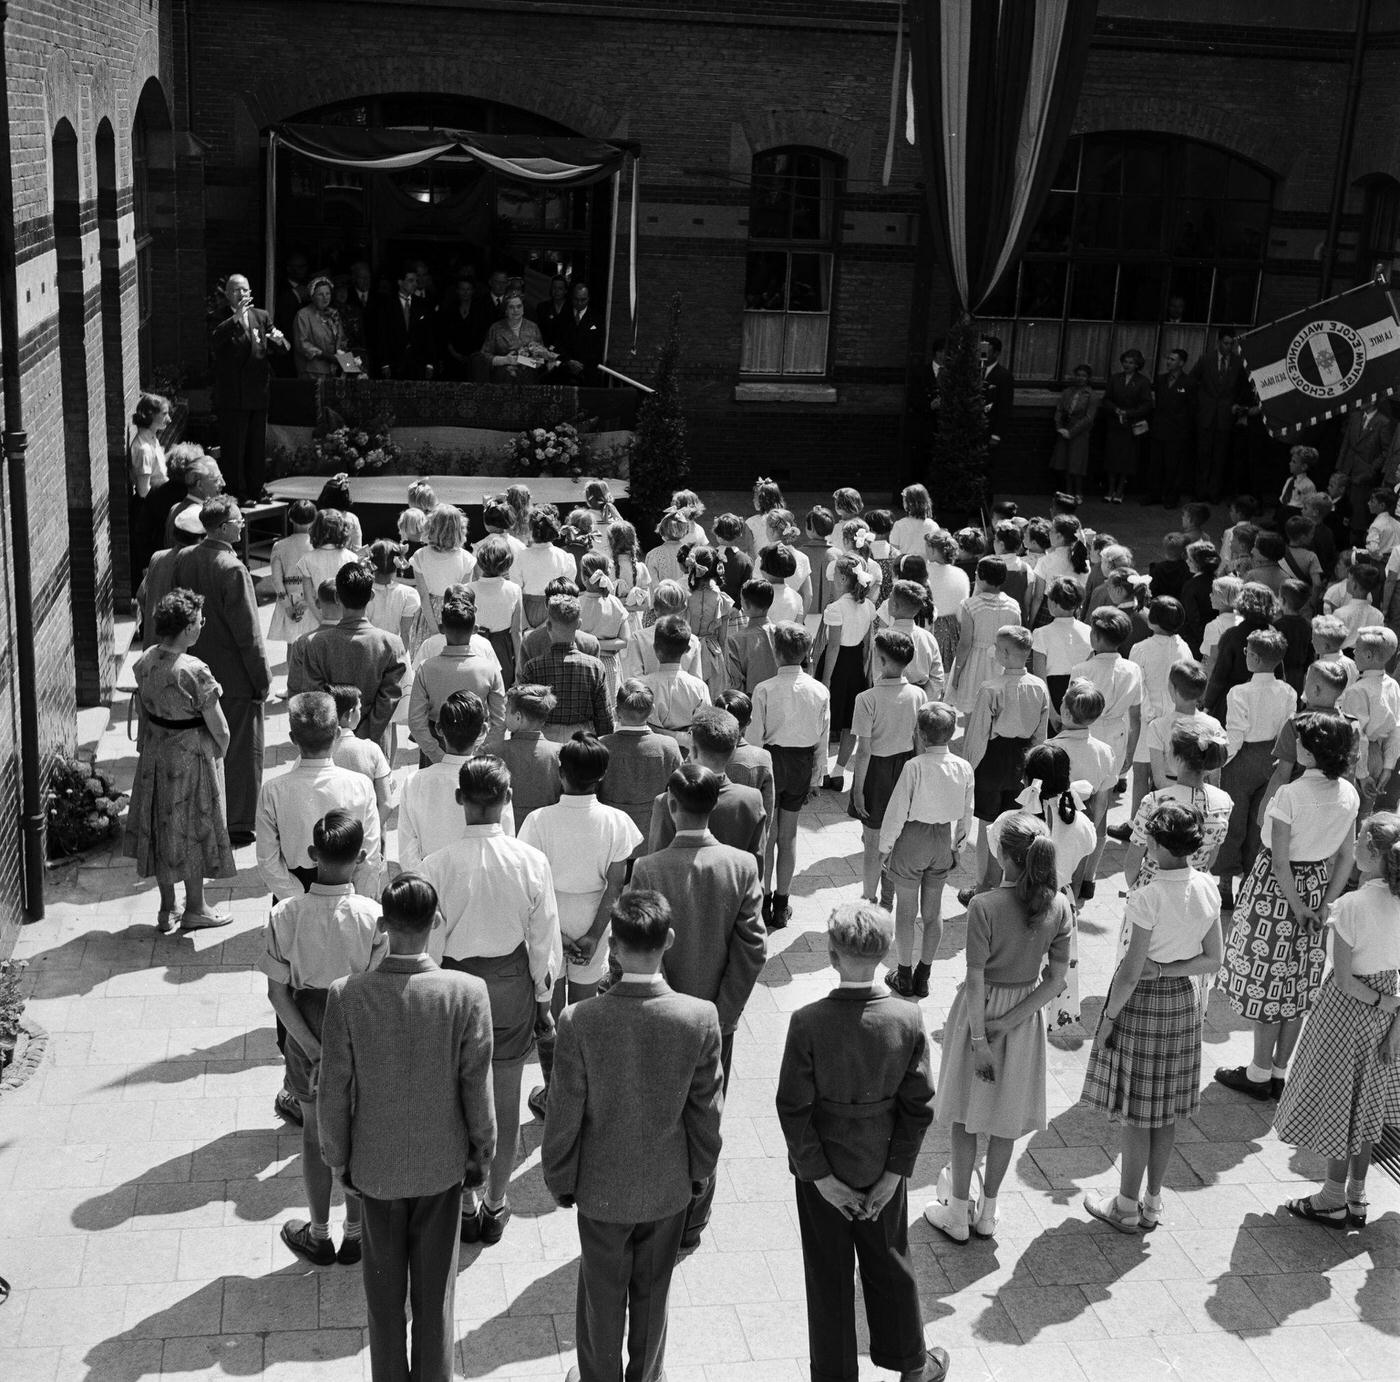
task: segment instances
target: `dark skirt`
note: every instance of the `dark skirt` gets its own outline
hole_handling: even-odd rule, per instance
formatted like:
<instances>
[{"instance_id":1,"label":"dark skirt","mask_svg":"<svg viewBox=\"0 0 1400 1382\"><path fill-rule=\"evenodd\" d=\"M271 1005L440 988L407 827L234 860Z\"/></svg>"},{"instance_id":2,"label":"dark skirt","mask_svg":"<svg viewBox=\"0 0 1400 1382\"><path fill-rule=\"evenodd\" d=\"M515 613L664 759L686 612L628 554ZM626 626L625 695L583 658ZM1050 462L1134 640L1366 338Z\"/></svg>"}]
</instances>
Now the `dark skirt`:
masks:
<instances>
[{"instance_id":1,"label":"dark skirt","mask_svg":"<svg viewBox=\"0 0 1400 1382\"><path fill-rule=\"evenodd\" d=\"M1017 796L1023 788L1023 772L1025 756L1031 745L1030 738L1010 738L992 737L981 760L974 771L974 813L978 820L985 822L994 821L1002 812L1015 809Z\"/></svg>"},{"instance_id":2,"label":"dark skirt","mask_svg":"<svg viewBox=\"0 0 1400 1382\"><path fill-rule=\"evenodd\" d=\"M865 647L863 643L842 647L836 653L830 684L830 721L833 734L849 730L852 724L855 702L858 695L869 687L865 669ZM829 647L827 654L829 658L832 651Z\"/></svg>"},{"instance_id":3,"label":"dark skirt","mask_svg":"<svg viewBox=\"0 0 1400 1382\"><path fill-rule=\"evenodd\" d=\"M862 823L865 828L878 830L882 824L887 806L903 766L914 756L910 750L900 754L873 756L868 760L862 795L862 804L868 816ZM848 808L848 814L857 819L853 803Z\"/></svg>"},{"instance_id":4,"label":"dark skirt","mask_svg":"<svg viewBox=\"0 0 1400 1382\"><path fill-rule=\"evenodd\" d=\"M507 690L514 684L516 671L514 641L510 630L492 630L478 629L489 641L501 666L504 686Z\"/></svg>"},{"instance_id":5,"label":"dark skirt","mask_svg":"<svg viewBox=\"0 0 1400 1382\"><path fill-rule=\"evenodd\" d=\"M544 624L548 617L548 597L542 594L538 595L524 594L522 598L523 618L526 627L532 629Z\"/></svg>"},{"instance_id":6,"label":"dark skirt","mask_svg":"<svg viewBox=\"0 0 1400 1382\"><path fill-rule=\"evenodd\" d=\"M1087 1104L1105 1111L1113 1121L1141 1128L1158 1128L1195 1113L1199 1107L1202 1030L1202 1007L1196 983L1185 977L1140 981L1120 1013L1113 1032L1112 1048L1106 1048L1100 1035L1096 1034L1085 1078L1082 1098Z\"/></svg>"},{"instance_id":7,"label":"dark skirt","mask_svg":"<svg viewBox=\"0 0 1400 1382\"><path fill-rule=\"evenodd\" d=\"M443 968L459 970L480 977L486 984L491 1010L493 1033L493 1064L502 1065L523 1061L533 1048L536 1013L534 982L530 972L527 949L523 943L506 956L470 957L459 960L444 957Z\"/></svg>"}]
</instances>

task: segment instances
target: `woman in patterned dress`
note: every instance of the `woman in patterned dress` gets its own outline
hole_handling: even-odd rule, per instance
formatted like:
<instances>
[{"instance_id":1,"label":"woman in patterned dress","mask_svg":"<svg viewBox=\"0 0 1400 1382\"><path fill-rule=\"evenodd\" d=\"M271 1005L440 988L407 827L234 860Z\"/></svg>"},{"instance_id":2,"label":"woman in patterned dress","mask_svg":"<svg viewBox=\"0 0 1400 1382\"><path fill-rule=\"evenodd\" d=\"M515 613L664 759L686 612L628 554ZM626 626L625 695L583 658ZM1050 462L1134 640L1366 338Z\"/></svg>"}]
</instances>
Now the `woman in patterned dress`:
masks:
<instances>
[{"instance_id":1,"label":"woman in patterned dress","mask_svg":"<svg viewBox=\"0 0 1400 1382\"><path fill-rule=\"evenodd\" d=\"M1337 713L1314 710L1294 717L1301 777L1279 788L1265 812L1264 831L1271 843L1261 849L1238 897L1218 983L1231 1007L1253 1025L1254 1055L1250 1065L1216 1070L1215 1081L1259 1100L1278 1097L1304 1018L1315 1003L1326 959L1323 914L1345 890L1352 868L1355 824L1360 800L1356 788L1344 779L1351 766L1354 739L1351 724Z\"/></svg>"},{"instance_id":2,"label":"woman in patterned dress","mask_svg":"<svg viewBox=\"0 0 1400 1382\"><path fill-rule=\"evenodd\" d=\"M1324 980L1316 1004L1304 1028L1294 1069L1288 1080L1274 1120L1275 1131L1283 1141L1308 1148L1329 1159L1323 1190L1285 1204L1290 1214L1335 1228L1364 1227L1367 1213L1364 1184L1373 1148L1386 1124L1400 1125L1400 996L1400 816L1379 812L1363 823L1357 835L1356 860L1362 878L1358 890L1338 900L1328 919L1333 931L1333 968Z\"/></svg>"},{"instance_id":3,"label":"woman in patterned dress","mask_svg":"<svg viewBox=\"0 0 1400 1382\"><path fill-rule=\"evenodd\" d=\"M163 933L227 925L233 918L210 909L204 898L204 879L232 877L237 873L226 828L223 759L229 745L229 729L220 705L221 688L204 662L187 654L204 627L202 597L179 587L159 600L152 619L158 642L144 652L134 667L140 720L139 756L126 825L123 853L135 859L139 877L156 876L159 892L158 930ZM176 882L184 881L186 903L182 914L176 907Z\"/></svg>"}]
</instances>

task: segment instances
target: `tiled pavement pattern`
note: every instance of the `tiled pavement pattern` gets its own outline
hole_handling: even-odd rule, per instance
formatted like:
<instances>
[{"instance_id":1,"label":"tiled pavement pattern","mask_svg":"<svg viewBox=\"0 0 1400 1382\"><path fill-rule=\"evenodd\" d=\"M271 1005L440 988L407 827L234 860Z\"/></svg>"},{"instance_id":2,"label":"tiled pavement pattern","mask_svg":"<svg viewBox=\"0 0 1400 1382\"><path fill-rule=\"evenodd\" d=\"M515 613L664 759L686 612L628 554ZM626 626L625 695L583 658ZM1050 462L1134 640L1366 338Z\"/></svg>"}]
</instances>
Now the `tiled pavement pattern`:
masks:
<instances>
[{"instance_id":1,"label":"tiled pavement pattern","mask_svg":"<svg viewBox=\"0 0 1400 1382\"><path fill-rule=\"evenodd\" d=\"M298 1134L271 1114L280 1075L263 978L253 969L266 907L245 849L237 884L210 892L238 915L232 928L181 940L153 935L154 896L123 859L103 857L55 874L49 919L23 933L18 953L32 960L33 1014L52 1034L47 1062L23 1090L0 1101L0 1269L15 1291L0 1311L0 1382L103 1382L163 1378L368 1379L359 1269L308 1269L277 1241L279 1223L303 1212ZM1313 1182L1318 1164L1273 1139L1264 1110L1213 1086L1181 1135L1168 1182L1165 1225L1148 1237L1126 1237L1084 1216L1081 1193L1113 1182L1114 1133L1099 1115L1076 1107L1087 1051L1083 1038L1051 1047L1048 1131L1017 1146L996 1242L949 1245L917 1218L912 1230L928 1340L950 1348L956 1381L1249 1382L1400 1378L1400 1188L1374 1171L1370 1228L1345 1235L1290 1221L1279 1206ZM713 1225L700 1251L681 1265L672 1297L669 1382L797 1382L807 1371L801 1263L792 1192L772 1100L788 1013L831 985L820 931L832 904L858 895L859 831L830 793L802 823L794 926L777 937L738 1034ZM573 1359L574 1216L553 1208L539 1175L540 1124L526 1117L510 1227L498 1247L464 1249L457 1303L460 1374L469 1378L560 1380ZM1104 878L1080 922L1086 1021L1101 1008L1121 904L1121 873ZM923 1013L936 1042L961 973L962 911L948 890L946 936ZM1246 1058L1247 1037L1216 1000L1206 1036L1204 1070ZM916 1217L947 1156L947 1136L932 1131L909 1194ZM130 772L132 751L119 701L101 755ZM285 710L277 705L268 727L277 760L287 759ZM1111 846L1105 867L1119 868L1122 850Z\"/></svg>"}]
</instances>

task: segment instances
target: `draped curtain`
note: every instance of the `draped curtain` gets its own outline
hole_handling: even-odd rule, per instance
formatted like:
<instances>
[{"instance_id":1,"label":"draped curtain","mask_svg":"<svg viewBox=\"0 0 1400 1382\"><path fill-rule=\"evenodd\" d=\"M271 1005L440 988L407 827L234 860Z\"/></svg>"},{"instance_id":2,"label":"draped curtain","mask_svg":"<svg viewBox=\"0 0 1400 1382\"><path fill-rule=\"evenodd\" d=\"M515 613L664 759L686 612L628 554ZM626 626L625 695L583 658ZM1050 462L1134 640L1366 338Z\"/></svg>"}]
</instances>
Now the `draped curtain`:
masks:
<instances>
[{"instance_id":1,"label":"draped curtain","mask_svg":"<svg viewBox=\"0 0 1400 1382\"><path fill-rule=\"evenodd\" d=\"M1098 0L929 0L909 6L914 113L935 230L961 304L974 313L1015 265L1042 205L1068 136L1086 65Z\"/></svg>"}]
</instances>

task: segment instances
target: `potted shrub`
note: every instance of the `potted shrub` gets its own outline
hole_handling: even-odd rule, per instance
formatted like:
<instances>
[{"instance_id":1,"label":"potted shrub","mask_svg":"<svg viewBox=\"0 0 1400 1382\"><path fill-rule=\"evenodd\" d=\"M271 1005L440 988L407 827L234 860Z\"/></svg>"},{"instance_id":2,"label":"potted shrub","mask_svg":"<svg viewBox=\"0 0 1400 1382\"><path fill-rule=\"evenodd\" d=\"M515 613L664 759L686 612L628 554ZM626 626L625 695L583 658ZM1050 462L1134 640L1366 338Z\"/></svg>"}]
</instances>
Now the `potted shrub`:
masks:
<instances>
[{"instance_id":1,"label":"potted shrub","mask_svg":"<svg viewBox=\"0 0 1400 1382\"><path fill-rule=\"evenodd\" d=\"M118 791L110 777L98 769L95 760L86 761L61 752L54 761L46 803L47 843L49 858L62 858L80 854L109 839L115 831L126 796Z\"/></svg>"},{"instance_id":2,"label":"potted shrub","mask_svg":"<svg viewBox=\"0 0 1400 1382\"><path fill-rule=\"evenodd\" d=\"M22 977L29 964L23 960L0 960L0 1073L13 1062L22 1027L22 1018L25 1002L20 986Z\"/></svg>"}]
</instances>

